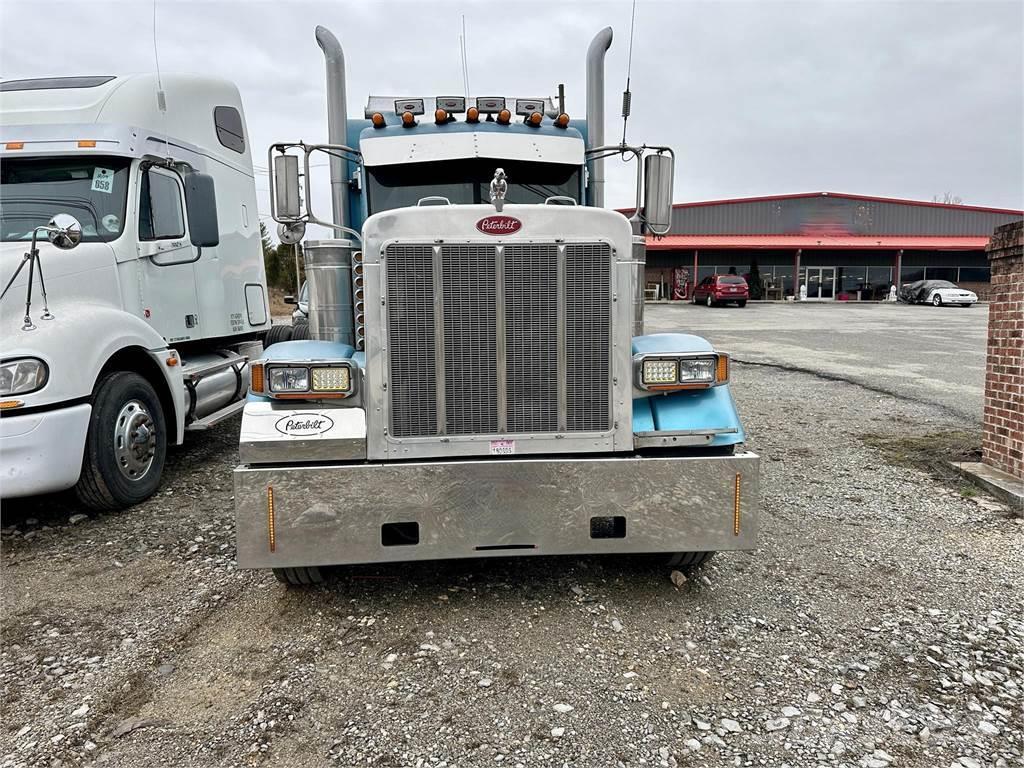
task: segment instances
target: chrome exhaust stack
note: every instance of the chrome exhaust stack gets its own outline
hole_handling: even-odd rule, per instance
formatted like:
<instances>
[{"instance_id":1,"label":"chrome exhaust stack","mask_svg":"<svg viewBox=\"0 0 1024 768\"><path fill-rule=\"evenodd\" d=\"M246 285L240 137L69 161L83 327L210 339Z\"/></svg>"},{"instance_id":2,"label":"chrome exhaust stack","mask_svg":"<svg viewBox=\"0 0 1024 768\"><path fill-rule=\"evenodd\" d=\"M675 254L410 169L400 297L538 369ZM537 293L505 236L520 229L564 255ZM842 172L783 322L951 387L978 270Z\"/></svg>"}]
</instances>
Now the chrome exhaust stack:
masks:
<instances>
[{"instance_id":1,"label":"chrome exhaust stack","mask_svg":"<svg viewBox=\"0 0 1024 768\"><path fill-rule=\"evenodd\" d=\"M605 89L604 66L605 56L612 42L613 32L612 27L606 27L596 34L588 47L586 69L586 98L587 150L604 146L604 93ZM595 159L590 161L590 174L587 191L589 205L596 207L604 207L604 159Z\"/></svg>"},{"instance_id":2,"label":"chrome exhaust stack","mask_svg":"<svg viewBox=\"0 0 1024 768\"><path fill-rule=\"evenodd\" d=\"M347 100L344 52L336 37L326 27L317 26L315 32L316 40L323 52L326 66L327 107L328 127L328 143L335 145L345 145L347 141ZM341 226L347 226L348 202L348 184L349 170L347 161L332 155L330 159L330 173L332 196L332 210L334 223Z\"/></svg>"}]
</instances>

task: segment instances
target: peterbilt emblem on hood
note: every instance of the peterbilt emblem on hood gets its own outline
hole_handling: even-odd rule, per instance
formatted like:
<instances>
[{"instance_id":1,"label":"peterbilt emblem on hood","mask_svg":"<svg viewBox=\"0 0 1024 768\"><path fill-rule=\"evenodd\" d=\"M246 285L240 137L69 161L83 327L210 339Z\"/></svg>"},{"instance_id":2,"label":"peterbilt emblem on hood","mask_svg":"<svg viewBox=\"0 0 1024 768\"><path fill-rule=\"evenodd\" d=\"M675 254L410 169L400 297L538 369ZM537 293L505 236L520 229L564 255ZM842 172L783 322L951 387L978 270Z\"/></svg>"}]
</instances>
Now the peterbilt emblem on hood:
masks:
<instances>
[{"instance_id":1,"label":"peterbilt emblem on hood","mask_svg":"<svg viewBox=\"0 0 1024 768\"><path fill-rule=\"evenodd\" d=\"M496 236L513 234L519 231L522 227L522 222L515 217L503 215L491 215L483 218L477 221L476 228L482 233Z\"/></svg>"}]
</instances>

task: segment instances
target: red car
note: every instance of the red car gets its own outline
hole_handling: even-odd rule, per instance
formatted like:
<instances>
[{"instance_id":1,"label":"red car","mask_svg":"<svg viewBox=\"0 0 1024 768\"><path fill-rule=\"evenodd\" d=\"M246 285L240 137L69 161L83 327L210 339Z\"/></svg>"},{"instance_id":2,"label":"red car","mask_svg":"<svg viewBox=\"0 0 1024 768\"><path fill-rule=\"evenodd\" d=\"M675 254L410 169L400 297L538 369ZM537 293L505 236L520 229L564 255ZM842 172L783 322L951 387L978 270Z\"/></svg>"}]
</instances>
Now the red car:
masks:
<instances>
[{"instance_id":1,"label":"red car","mask_svg":"<svg viewBox=\"0 0 1024 768\"><path fill-rule=\"evenodd\" d=\"M745 307L749 296L748 285L743 277L736 275L714 275L706 278L695 287L693 295L693 304L704 302L709 307L730 302L736 302L739 307Z\"/></svg>"}]
</instances>

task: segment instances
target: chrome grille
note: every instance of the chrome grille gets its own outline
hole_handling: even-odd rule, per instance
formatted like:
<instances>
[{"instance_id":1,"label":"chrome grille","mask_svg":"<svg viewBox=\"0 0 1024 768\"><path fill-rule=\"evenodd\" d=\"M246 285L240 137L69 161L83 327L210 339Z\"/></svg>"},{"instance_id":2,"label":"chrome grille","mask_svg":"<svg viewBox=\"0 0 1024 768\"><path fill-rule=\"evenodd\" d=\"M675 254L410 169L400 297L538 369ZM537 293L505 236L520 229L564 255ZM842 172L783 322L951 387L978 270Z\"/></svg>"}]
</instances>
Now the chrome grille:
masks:
<instances>
[{"instance_id":1,"label":"chrome grille","mask_svg":"<svg viewBox=\"0 0 1024 768\"><path fill-rule=\"evenodd\" d=\"M481 243L457 245L393 244L386 248L383 261L388 339L390 434L396 438L441 435L486 435L570 432L605 432L611 428L611 364L612 260L610 246L600 243L565 245L553 243L496 245Z\"/></svg>"},{"instance_id":2,"label":"chrome grille","mask_svg":"<svg viewBox=\"0 0 1024 768\"><path fill-rule=\"evenodd\" d=\"M507 358L507 431L525 433L558 431L558 246L554 244L505 246L504 251L504 289L506 326L505 331Z\"/></svg>"}]
</instances>

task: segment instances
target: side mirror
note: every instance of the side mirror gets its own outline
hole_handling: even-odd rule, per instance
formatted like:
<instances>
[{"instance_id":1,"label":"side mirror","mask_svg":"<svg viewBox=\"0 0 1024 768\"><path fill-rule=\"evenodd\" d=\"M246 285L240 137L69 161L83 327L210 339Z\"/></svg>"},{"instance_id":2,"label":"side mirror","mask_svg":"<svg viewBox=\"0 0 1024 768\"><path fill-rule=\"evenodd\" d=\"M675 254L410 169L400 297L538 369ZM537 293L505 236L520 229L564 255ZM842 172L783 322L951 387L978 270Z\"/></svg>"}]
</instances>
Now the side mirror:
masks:
<instances>
[{"instance_id":1,"label":"side mirror","mask_svg":"<svg viewBox=\"0 0 1024 768\"><path fill-rule=\"evenodd\" d=\"M276 204L277 219L297 219L301 217L298 157L294 155L281 154L274 157L274 196Z\"/></svg>"},{"instance_id":2,"label":"side mirror","mask_svg":"<svg viewBox=\"0 0 1024 768\"><path fill-rule=\"evenodd\" d=\"M67 213L58 213L52 217L47 226L54 228L47 231L47 239L59 249L68 250L75 248L82 241L82 226L76 218Z\"/></svg>"},{"instance_id":3,"label":"side mirror","mask_svg":"<svg viewBox=\"0 0 1024 768\"><path fill-rule=\"evenodd\" d=\"M186 208L191 244L200 247L216 247L219 243L219 230L214 182L212 176L200 173L190 173L183 176Z\"/></svg>"},{"instance_id":4,"label":"side mirror","mask_svg":"<svg viewBox=\"0 0 1024 768\"><path fill-rule=\"evenodd\" d=\"M286 295L282 298L284 303L290 305L297 305L297 301L293 295Z\"/></svg>"},{"instance_id":5,"label":"side mirror","mask_svg":"<svg viewBox=\"0 0 1024 768\"><path fill-rule=\"evenodd\" d=\"M666 153L647 155L644 160L644 220L646 228L651 234L660 235L667 234L671 228L674 167L674 157Z\"/></svg>"}]
</instances>

